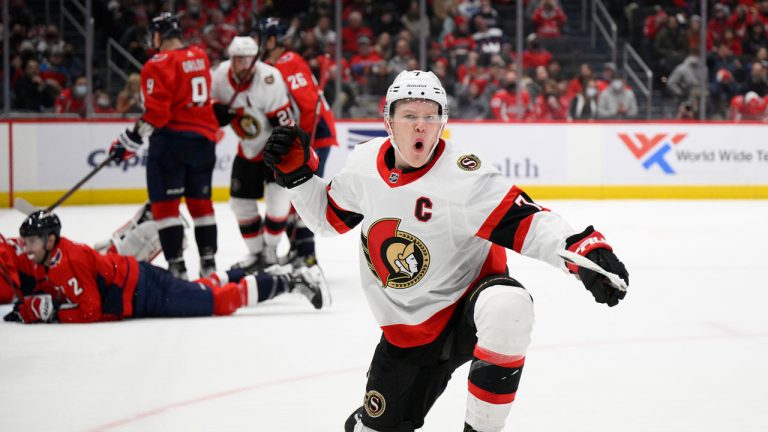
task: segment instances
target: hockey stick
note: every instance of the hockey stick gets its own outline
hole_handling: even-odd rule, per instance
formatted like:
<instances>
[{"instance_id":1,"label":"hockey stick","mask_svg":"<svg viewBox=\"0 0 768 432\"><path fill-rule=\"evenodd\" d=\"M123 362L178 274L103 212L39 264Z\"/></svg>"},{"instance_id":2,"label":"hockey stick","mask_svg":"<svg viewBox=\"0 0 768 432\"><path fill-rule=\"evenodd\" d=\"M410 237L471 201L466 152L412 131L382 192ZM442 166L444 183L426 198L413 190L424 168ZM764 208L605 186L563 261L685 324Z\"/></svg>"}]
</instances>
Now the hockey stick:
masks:
<instances>
[{"instance_id":1,"label":"hockey stick","mask_svg":"<svg viewBox=\"0 0 768 432\"><path fill-rule=\"evenodd\" d=\"M97 173L113 160L111 157L108 157L98 165L82 179L55 202L43 210L46 212L50 212L60 205L73 194ZM20 197L16 197L14 201L14 209L28 215L42 208L35 206L24 199Z\"/></svg>"},{"instance_id":2,"label":"hockey stick","mask_svg":"<svg viewBox=\"0 0 768 432\"><path fill-rule=\"evenodd\" d=\"M615 288L626 293L628 287L624 281L617 275L607 271L588 258L573 252L566 250L558 250L556 253L567 262L592 271L606 277Z\"/></svg>"},{"instance_id":3,"label":"hockey stick","mask_svg":"<svg viewBox=\"0 0 768 432\"><path fill-rule=\"evenodd\" d=\"M327 82L329 74L328 73L329 68L328 64L330 57L327 53L322 57L321 74L318 86L318 98L315 109L315 116L311 132L310 141L310 146L314 147L317 128L319 124L321 107L324 100L324 88Z\"/></svg>"},{"instance_id":4,"label":"hockey stick","mask_svg":"<svg viewBox=\"0 0 768 432\"><path fill-rule=\"evenodd\" d=\"M17 196L14 200L14 209L15 209L26 215L28 215L42 208L35 206L23 198Z\"/></svg>"}]
</instances>

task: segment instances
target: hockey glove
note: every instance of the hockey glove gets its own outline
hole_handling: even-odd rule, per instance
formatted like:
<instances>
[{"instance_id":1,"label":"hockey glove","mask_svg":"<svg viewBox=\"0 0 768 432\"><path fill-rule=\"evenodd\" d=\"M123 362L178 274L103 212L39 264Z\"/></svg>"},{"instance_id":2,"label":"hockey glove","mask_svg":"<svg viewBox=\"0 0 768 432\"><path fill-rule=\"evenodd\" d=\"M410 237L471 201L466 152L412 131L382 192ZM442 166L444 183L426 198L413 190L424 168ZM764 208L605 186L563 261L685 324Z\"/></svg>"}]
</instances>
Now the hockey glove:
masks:
<instances>
[{"instance_id":1,"label":"hockey glove","mask_svg":"<svg viewBox=\"0 0 768 432\"><path fill-rule=\"evenodd\" d=\"M116 161L124 161L129 159L135 155L143 143L142 136L138 133L127 128L116 140L112 142L109 152L111 158Z\"/></svg>"},{"instance_id":2,"label":"hockey glove","mask_svg":"<svg viewBox=\"0 0 768 432\"><path fill-rule=\"evenodd\" d=\"M218 103L214 103L213 108L215 116L220 127L228 125L232 122L237 115L236 111L232 110L226 105Z\"/></svg>"},{"instance_id":3,"label":"hockey glove","mask_svg":"<svg viewBox=\"0 0 768 432\"><path fill-rule=\"evenodd\" d=\"M279 126L274 129L267 141L263 156L265 162L275 173L276 181L279 185L290 189L310 180L319 164L318 156L311 147L309 141L309 136L297 126Z\"/></svg>"},{"instance_id":4,"label":"hockey glove","mask_svg":"<svg viewBox=\"0 0 768 432\"><path fill-rule=\"evenodd\" d=\"M27 296L19 301L13 311L6 315L3 320L7 321L28 323L43 322L51 322L56 314L56 309L51 295L47 294L37 294L39 295Z\"/></svg>"},{"instance_id":5,"label":"hockey glove","mask_svg":"<svg viewBox=\"0 0 768 432\"><path fill-rule=\"evenodd\" d=\"M586 257L607 271L616 274L629 285L628 273L623 263L617 258L601 233L594 230L591 225L582 232L569 237L566 241L566 248L570 251ZM572 273L576 274L598 303L604 303L611 307L617 305L627 293L616 288L604 276L592 271L567 262L567 267Z\"/></svg>"}]
</instances>

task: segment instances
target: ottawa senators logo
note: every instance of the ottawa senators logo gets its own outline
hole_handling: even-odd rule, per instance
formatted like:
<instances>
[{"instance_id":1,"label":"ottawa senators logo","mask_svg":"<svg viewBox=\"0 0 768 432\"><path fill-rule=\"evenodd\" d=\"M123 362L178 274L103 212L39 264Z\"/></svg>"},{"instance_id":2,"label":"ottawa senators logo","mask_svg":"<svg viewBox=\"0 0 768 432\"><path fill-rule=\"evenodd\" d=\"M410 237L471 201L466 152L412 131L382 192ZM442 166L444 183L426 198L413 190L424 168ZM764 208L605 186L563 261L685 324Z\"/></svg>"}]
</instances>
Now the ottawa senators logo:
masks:
<instances>
[{"instance_id":1,"label":"ottawa senators logo","mask_svg":"<svg viewBox=\"0 0 768 432\"><path fill-rule=\"evenodd\" d=\"M466 155L461 155L457 161L457 165L463 170L466 171L473 171L479 169L481 165L480 159L476 156L472 154Z\"/></svg>"},{"instance_id":2,"label":"ottawa senators logo","mask_svg":"<svg viewBox=\"0 0 768 432\"><path fill-rule=\"evenodd\" d=\"M239 108L237 111L237 115L231 124L233 130L237 136L244 140L253 139L261 133L262 127L259 121L243 110L243 108Z\"/></svg>"},{"instance_id":3,"label":"ottawa senators logo","mask_svg":"<svg viewBox=\"0 0 768 432\"><path fill-rule=\"evenodd\" d=\"M371 390L366 393L364 400L364 406L367 413L371 418L376 418L382 415L386 408L386 402L382 394L375 390Z\"/></svg>"},{"instance_id":4,"label":"ottawa senators logo","mask_svg":"<svg viewBox=\"0 0 768 432\"><path fill-rule=\"evenodd\" d=\"M275 79L273 75L269 75L264 78L264 82L268 85L270 85L274 83L275 81Z\"/></svg>"},{"instance_id":5,"label":"ottawa senators logo","mask_svg":"<svg viewBox=\"0 0 768 432\"><path fill-rule=\"evenodd\" d=\"M411 234L397 229L400 223L400 219L380 219L369 227L367 238L363 233L361 240L369 268L380 281L385 288L402 289L411 287L420 281L427 272L430 261L429 251L421 240Z\"/></svg>"}]
</instances>

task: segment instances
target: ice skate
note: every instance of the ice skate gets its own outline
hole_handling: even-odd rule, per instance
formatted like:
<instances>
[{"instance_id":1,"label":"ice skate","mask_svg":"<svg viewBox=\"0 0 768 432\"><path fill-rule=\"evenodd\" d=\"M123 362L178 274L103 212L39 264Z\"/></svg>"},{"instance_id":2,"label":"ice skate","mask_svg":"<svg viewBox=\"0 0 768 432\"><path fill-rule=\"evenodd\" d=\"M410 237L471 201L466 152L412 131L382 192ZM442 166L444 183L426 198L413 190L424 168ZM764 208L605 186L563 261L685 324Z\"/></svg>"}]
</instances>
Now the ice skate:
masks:
<instances>
[{"instance_id":1,"label":"ice skate","mask_svg":"<svg viewBox=\"0 0 768 432\"><path fill-rule=\"evenodd\" d=\"M257 273L263 269L262 262L259 255L250 254L242 260L236 263L230 267L230 270L234 270L238 269L242 270L247 273Z\"/></svg>"},{"instance_id":2,"label":"ice skate","mask_svg":"<svg viewBox=\"0 0 768 432\"><path fill-rule=\"evenodd\" d=\"M216 264L214 256L207 256L205 257L201 257L200 264L200 277L206 278L209 277L216 272Z\"/></svg>"},{"instance_id":3,"label":"ice skate","mask_svg":"<svg viewBox=\"0 0 768 432\"><path fill-rule=\"evenodd\" d=\"M174 278L185 280L188 280L187 270L183 258L181 259L173 260L168 263L168 270Z\"/></svg>"},{"instance_id":4,"label":"ice skate","mask_svg":"<svg viewBox=\"0 0 768 432\"><path fill-rule=\"evenodd\" d=\"M310 267L302 266L294 269L292 274L293 278L293 287L291 292L297 292L305 296L312 304L317 309L328 308L331 304L331 299L330 292L327 285L327 282L320 268L316 265Z\"/></svg>"}]
</instances>

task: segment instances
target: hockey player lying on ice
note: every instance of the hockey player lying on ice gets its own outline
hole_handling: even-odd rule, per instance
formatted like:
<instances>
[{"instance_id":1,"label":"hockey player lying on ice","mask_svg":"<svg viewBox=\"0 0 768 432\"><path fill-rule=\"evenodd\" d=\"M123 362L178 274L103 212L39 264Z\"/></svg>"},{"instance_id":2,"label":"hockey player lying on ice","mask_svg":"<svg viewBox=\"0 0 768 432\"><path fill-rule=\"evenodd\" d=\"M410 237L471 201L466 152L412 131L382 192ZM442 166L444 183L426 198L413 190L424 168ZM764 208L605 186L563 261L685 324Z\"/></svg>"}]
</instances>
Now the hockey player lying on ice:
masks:
<instances>
[{"instance_id":1,"label":"hockey player lying on ice","mask_svg":"<svg viewBox=\"0 0 768 432\"><path fill-rule=\"evenodd\" d=\"M360 270L362 285L372 311L383 332L370 367L363 405L346 421L345 432L382 431L412 431L422 426L426 414L446 387L454 369L471 360L464 431L501 432L517 391L534 322L532 298L520 283L507 274L505 247L578 275L597 302L615 306L625 294L595 272L566 264L557 253L568 249L628 281L628 273L602 235L591 227L580 231L573 228L558 215L541 206L480 158L439 138L448 118L446 92L432 72L406 71L399 74L387 92L383 119L389 138L377 138L357 146L347 160L345 168L329 182L313 174L317 161L306 134L296 127L276 127L267 143L263 159L275 170L277 183L291 189L291 200L304 222L318 235L341 234L361 224Z\"/></svg>"},{"instance_id":2,"label":"hockey player lying on ice","mask_svg":"<svg viewBox=\"0 0 768 432\"><path fill-rule=\"evenodd\" d=\"M60 236L61 224L57 215L40 210L30 214L20 226L20 239L6 239L0 235L0 285L11 286L17 294L17 300L12 311L4 317L5 321L77 323L120 320L125 318L230 315L240 307L253 305L287 292L297 292L307 297L316 309L328 305L329 299L324 279L320 273L304 267L292 273L285 266L272 273L255 276L235 271L220 273L192 282L172 277L169 272L145 262L139 262L133 257L111 253L101 255L89 246L71 241Z\"/></svg>"}]
</instances>

